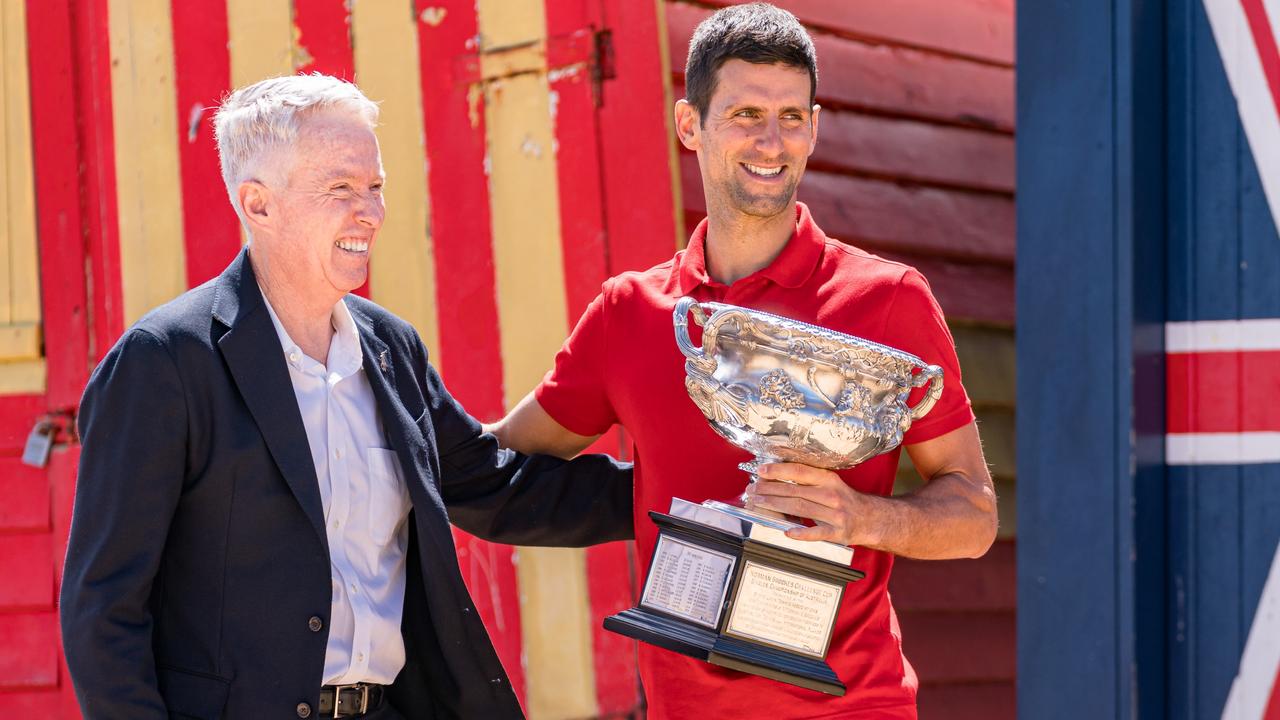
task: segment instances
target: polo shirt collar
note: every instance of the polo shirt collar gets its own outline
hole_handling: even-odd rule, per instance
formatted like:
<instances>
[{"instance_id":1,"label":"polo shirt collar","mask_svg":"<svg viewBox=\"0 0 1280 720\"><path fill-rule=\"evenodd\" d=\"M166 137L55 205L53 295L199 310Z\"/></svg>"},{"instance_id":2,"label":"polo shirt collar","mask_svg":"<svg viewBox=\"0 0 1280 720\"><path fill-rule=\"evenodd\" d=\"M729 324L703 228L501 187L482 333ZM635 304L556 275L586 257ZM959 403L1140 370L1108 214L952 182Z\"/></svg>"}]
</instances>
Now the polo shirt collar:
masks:
<instances>
[{"instance_id":1,"label":"polo shirt collar","mask_svg":"<svg viewBox=\"0 0 1280 720\"><path fill-rule=\"evenodd\" d=\"M782 287L793 288L801 286L813 273L821 256L826 236L813 220L805 203L796 202L796 228L787 244L775 259L768 266L737 282L756 277L763 277ZM678 269L679 284L681 294L688 294L700 285L724 286L708 276L706 268L705 246L708 220L704 219L695 229L683 254Z\"/></svg>"}]
</instances>

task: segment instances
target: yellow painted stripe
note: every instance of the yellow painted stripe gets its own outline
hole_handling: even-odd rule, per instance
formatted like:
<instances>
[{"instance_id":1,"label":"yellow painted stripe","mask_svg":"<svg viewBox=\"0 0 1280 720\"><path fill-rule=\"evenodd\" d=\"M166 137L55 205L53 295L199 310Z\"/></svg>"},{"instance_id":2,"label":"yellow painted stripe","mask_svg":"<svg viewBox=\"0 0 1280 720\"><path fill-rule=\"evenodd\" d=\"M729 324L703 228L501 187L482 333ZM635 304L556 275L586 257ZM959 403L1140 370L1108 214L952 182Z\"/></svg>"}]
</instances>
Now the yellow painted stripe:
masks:
<instances>
[{"instance_id":1,"label":"yellow painted stripe","mask_svg":"<svg viewBox=\"0 0 1280 720\"><path fill-rule=\"evenodd\" d=\"M506 405L511 407L535 386L548 367L568 331L560 232L558 185L550 97L544 58L534 72L488 81L484 89L492 225ZM597 713L584 551L571 549L521 548L516 553L527 683L526 706L532 720L594 717ZM546 40L545 11L542 0L478 0L477 9L482 51ZM491 78L510 70L510 59L481 55L481 76Z\"/></svg>"},{"instance_id":2,"label":"yellow painted stripe","mask_svg":"<svg viewBox=\"0 0 1280 720\"><path fill-rule=\"evenodd\" d=\"M3 62L2 77L3 109L0 113L0 170L4 179L4 189L0 193L0 213L4 219L0 224L0 280L8 284L8 292L0 291L0 325L12 323L37 323L40 319L40 306L34 196L34 169L32 157L25 10L23 2L0 3L0 58Z\"/></svg>"},{"instance_id":3,"label":"yellow painted stripe","mask_svg":"<svg viewBox=\"0 0 1280 720\"><path fill-rule=\"evenodd\" d=\"M387 181L384 192L388 211L371 260L371 281L372 299L414 324L431 352L434 364L439 368L441 361L436 295L436 271L428 218L429 203L416 20L401 3L363 2L352 6L353 45L356 81L367 96L380 103L380 125L377 131Z\"/></svg>"},{"instance_id":4,"label":"yellow painted stripe","mask_svg":"<svg viewBox=\"0 0 1280 720\"><path fill-rule=\"evenodd\" d=\"M37 359L41 357L41 326L33 323L14 324L0 325L0 362L12 360L26 360Z\"/></svg>"},{"instance_id":5,"label":"yellow painted stripe","mask_svg":"<svg viewBox=\"0 0 1280 720\"><path fill-rule=\"evenodd\" d=\"M226 0L228 23L228 42L230 57L231 83L235 89L267 78L294 73L294 26L291 0Z\"/></svg>"},{"instance_id":6,"label":"yellow painted stripe","mask_svg":"<svg viewBox=\"0 0 1280 720\"><path fill-rule=\"evenodd\" d=\"M0 396L14 394L34 394L44 392L46 380L46 363L42 360L32 360L30 361L0 362Z\"/></svg>"},{"instance_id":7,"label":"yellow painted stripe","mask_svg":"<svg viewBox=\"0 0 1280 720\"><path fill-rule=\"evenodd\" d=\"M149 310L186 290L185 256L181 201L172 30L169 0L108 0L115 157L124 320L129 325Z\"/></svg>"}]
</instances>

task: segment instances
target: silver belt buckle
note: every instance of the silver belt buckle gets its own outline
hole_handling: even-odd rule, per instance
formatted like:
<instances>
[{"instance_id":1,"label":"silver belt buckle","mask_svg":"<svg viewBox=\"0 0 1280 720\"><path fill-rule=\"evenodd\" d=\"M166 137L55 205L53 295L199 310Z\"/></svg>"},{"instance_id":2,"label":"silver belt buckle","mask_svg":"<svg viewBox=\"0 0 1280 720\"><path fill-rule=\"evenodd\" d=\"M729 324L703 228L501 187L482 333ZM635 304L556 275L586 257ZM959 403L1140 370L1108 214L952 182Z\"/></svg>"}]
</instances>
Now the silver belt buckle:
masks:
<instances>
[{"instance_id":1,"label":"silver belt buckle","mask_svg":"<svg viewBox=\"0 0 1280 720\"><path fill-rule=\"evenodd\" d=\"M369 685L361 683L334 686L335 692L335 698L333 718L353 717L365 713L368 705L369 691ZM360 692L358 707L352 708L344 707L343 690L356 690Z\"/></svg>"}]
</instances>

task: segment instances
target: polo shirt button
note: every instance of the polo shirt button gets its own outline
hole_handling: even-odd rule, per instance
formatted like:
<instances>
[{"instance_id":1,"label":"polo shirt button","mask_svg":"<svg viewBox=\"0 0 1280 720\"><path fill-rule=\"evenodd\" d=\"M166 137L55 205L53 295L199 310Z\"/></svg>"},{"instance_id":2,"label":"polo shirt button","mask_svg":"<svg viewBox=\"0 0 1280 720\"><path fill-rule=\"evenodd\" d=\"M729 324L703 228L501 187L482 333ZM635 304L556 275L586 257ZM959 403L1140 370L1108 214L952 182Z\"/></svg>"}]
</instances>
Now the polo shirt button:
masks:
<instances>
[{"instance_id":1,"label":"polo shirt button","mask_svg":"<svg viewBox=\"0 0 1280 720\"><path fill-rule=\"evenodd\" d=\"M304 703L298 703L296 707L296 713L299 718L308 718L312 713L312 708L308 703L302 702Z\"/></svg>"},{"instance_id":2,"label":"polo shirt button","mask_svg":"<svg viewBox=\"0 0 1280 720\"><path fill-rule=\"evenodd\" d=\"M308 621L308 627L311 632L319 632L323 627L323 620L318 616L311 616Z\"/></svg>"}]
</instances>

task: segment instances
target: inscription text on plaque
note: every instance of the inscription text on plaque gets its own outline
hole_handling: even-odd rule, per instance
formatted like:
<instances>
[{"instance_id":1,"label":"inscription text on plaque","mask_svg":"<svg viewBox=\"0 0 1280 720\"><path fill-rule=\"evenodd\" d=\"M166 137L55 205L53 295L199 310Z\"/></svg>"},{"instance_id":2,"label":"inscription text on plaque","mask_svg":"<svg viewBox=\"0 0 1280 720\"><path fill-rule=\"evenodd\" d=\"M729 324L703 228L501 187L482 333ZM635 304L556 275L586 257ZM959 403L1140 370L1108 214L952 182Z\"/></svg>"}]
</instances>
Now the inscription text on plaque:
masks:
<instances>
[{"instance_id":1,"label":"inscription text on plaque","mask_svg":"<svg viewBox=\"0 0 1280 720\"><path fill-rule=\"evenodd\" d=\"M842 586L748 561L744 566L726 631L741 636L766 642L798 652L821 658L825 653L842 590Z\"/></svg>"},{"instance_id":2,"label":"inscription text on plaque","mask_svg":"<svg viewBox=\"0 0 1280 720\"><path fill-rule=\"evenodd\" d=\"M737 559L732 555L716 551L664 535L659 538L641 601L642 605L674 615L713 629L718 626L729 580Z\"/></svg>"}]
</instances>

